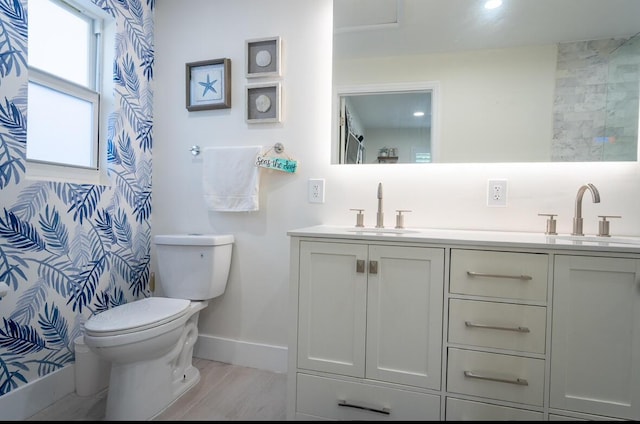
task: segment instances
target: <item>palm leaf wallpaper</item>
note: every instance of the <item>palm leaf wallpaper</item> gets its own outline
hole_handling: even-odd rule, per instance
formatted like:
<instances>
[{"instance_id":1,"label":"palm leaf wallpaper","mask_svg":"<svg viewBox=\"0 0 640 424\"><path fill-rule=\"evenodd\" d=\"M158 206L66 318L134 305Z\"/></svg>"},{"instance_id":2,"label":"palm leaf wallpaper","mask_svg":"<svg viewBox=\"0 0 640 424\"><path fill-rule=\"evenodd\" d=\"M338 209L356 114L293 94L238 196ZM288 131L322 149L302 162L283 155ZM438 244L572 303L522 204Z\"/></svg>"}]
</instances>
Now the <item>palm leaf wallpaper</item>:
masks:
<instances>
[{"instance_id":1,"label":"palm leaf wallpaper","mask_svg":"<svg viewBox=\"0 0 640 424\"><path fill-rule=\"evenodd\" d=\"M154 0L91 0L117 19L117 36L113 75L115 86L116 112L109 118L107 171L110 183L106 186L26 179L27 79L27 0L0 0L0 284L8 285L8 294L0 300L0 396L74 363L73 340L82 333L83 324L91 315L138 298L149 296L152 140L153 22Z\"/></svg>"}]
</instances>

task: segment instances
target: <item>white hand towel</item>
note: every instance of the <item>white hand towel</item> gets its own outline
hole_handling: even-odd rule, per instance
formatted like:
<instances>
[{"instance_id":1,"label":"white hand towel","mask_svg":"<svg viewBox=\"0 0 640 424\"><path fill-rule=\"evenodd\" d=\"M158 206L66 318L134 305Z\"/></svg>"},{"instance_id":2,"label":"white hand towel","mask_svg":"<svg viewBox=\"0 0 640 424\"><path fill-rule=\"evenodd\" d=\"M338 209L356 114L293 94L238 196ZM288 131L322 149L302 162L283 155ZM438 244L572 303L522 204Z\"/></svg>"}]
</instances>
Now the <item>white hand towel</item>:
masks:
<instances>
[{"instance_id":1,"label":"white hand towel","mask_svg":"<svg viewBox=\"0 0 640 424\"><path fill-rule=\"evenodd\" d=\"M203 186L204 200L210 211L257 211L259 207L259 169L256 165L256 159L262 150L262 146L245 146L241 147L208 147L203 150Z\"/></svg>"}]
</instances>

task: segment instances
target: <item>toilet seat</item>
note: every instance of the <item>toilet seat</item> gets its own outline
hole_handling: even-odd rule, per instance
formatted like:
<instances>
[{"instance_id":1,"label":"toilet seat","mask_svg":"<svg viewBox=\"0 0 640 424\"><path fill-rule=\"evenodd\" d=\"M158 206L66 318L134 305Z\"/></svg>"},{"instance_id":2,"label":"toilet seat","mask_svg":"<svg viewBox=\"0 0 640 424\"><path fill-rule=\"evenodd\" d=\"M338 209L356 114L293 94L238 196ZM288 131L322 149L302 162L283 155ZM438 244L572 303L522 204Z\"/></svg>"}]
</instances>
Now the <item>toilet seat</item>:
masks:
<instances>
[{"instance_id":1,"label":"toilet seat","mask_svg":"<svg viewBox=\"0 0 640 424\"><path fill-rule=\"evenodd\" d=\"M114 307L91 317L85 324L85 334L97 337L119 335L142 331L177 319L188 313L191 301L184 299L179 299L160 297L150 297Z\"/></svg>"}]
</instances>

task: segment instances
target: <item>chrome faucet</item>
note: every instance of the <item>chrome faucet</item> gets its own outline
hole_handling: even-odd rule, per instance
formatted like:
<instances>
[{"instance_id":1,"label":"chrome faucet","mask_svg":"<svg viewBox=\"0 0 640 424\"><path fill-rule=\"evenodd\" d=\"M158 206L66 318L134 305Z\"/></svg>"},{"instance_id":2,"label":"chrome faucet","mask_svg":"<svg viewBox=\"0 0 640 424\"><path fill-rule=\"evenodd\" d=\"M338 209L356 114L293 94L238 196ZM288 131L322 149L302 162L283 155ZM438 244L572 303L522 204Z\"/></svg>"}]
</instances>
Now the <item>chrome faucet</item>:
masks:
<instances>
[{"instance_id":1,"label":"chrome faucet","mask_svg":"<svg viewBox=\"0 0 640 424\"><path fill-rule=\"evenodd\" d=\"M592 193L592 199L594 203L600 203L600 197L598 189L591 183L586 184L581 186L577 193L575 204L575 214L573 220L573 228L572 235L584 236L583 229L582 206L582 199L585 191L588 190Z\"/></svg>"},{"instance_id":2,"label":"chrome faucet","mask_svg":"<svg viewBox=\"0 0 640 424\"><path fill-rule=\"evenodd\" d=\"M377 193L378 205L378 209L376 217L376 228L384 228L383 219L383 204L382 183L379 183L378 186Z\"/></svg>"}]
</instances>

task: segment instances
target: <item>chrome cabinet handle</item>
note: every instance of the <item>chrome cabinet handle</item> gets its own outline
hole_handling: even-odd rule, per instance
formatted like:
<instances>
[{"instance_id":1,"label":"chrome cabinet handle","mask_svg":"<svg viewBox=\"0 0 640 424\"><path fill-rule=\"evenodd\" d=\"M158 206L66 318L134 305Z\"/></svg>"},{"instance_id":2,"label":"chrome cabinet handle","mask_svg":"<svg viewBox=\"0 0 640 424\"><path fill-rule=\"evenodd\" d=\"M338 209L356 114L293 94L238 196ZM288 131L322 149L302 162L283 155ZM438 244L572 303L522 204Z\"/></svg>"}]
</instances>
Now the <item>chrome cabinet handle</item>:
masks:
<instances>
[{"instance_id":1,"label":"chrome cabinet handle","mask_svg":"<svg viewBox=\"0 0 640 424\"><path fill-rule=\"evenodd\" d=\"M477 272L467 271L467 275L471 276L472 277L482 277L499 278L514 279L528 281L528 280L532 280L532 277L527 275L505 275L499 274L481 273Z\"/></svg>"},{"instance_id":2,"label":"chrome cabinet handle","mask_svg":"<svg viewBox=\"0 0 640 424\"><path fill-rule=\"evenodd\" d=\"M386 415L390 415L391 411L390 408L383 407L379 408L361 405L354 404L349 402L345 400L339 400L338 403L339 406L352 408L364 410L377 413Z\"/></svg>"},{"instance_id":3,"label":"chrome cabinet handle","mask_svg":"<svg viewBox=\"0 0 640 424\"><path fill-rule=\"evenodd\" d=\"M376 261L369 261L369 273L372 274L377 274L378 272L378 262Z\"/></svg>"},{"instance_id":4,"label":"chrome cabinet handle","mask_svg":"<svg viewBox=\"0 0 640 424\"><path fill-rule=\"evenodd\" d=\"M530 329L526 327L520 327L522 326L515 327L511 327L495 326L480 324L473 323L469 321L465 321L465 326L471 328L476 328L491 329L507 331L513 331L523 333L529 333Z\"/></svg>"},{"instance_id":5,"label":"chrome cabinet handle","mask_svg":"<svg viewBox=\"0 0 640 424\"><path fill-rule=\"evenodd\" d=\"M464 376L470 378L478 379L497 382L501 382L511 384L524 386L528 386L528 380L520 378L508 379L501 378L475 373L471 371L464 371Z\"/></svg>"},{"instance_id":6,"label":"chrome cabinet handle","mask_svg":"<svg viewBox=\"0 0 640 424\"><path fill-rule=\"evenodd\" d=\"M359 273L364 273L365 271L365 260L356 260L356 272Z\"/></svg>"}]
</instances>

